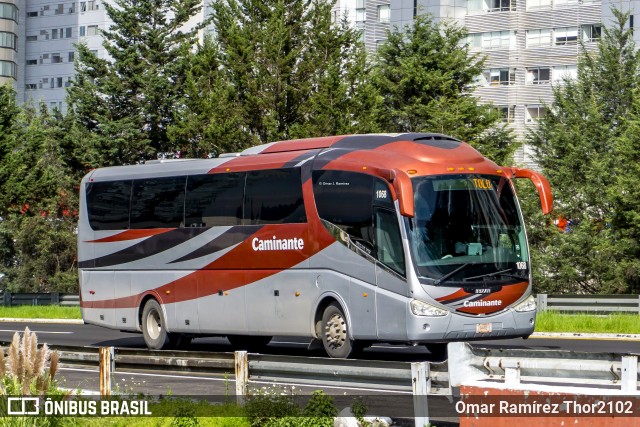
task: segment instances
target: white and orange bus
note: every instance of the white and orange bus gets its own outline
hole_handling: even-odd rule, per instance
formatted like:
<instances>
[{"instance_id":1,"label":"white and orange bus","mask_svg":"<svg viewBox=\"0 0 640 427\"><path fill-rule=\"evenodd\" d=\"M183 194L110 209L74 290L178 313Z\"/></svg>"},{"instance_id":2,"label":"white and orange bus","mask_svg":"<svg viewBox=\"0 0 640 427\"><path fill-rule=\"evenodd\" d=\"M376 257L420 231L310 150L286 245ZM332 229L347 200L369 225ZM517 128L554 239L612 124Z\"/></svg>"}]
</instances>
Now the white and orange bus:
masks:
<instances>
[{"instance_id":1,"label":"white and orange bus","mask_svg":"<svg viewBox=\"0 0 640 427\"><path fill-rule=\"evenodd\" d=\"M304 336L321 341L329 356L343 358L373 342L423 344L433 352L449 341L528 337L534 329L536 306L531 293L531 269L525 227L511 179L521 177L532 179L539 193L543 212L549 213L553 202L548 181L534 171L498 166L464 142L439 134L411 133L325 137L270 143L213 159L176 160L93 170L81 182L78 243L81 304L84 322L121 330L142 332L148 348L159 349L186 345L196 336L225 336L237 346L255 349L267 344L274 335Z\"/></svg>"}]
</instances>

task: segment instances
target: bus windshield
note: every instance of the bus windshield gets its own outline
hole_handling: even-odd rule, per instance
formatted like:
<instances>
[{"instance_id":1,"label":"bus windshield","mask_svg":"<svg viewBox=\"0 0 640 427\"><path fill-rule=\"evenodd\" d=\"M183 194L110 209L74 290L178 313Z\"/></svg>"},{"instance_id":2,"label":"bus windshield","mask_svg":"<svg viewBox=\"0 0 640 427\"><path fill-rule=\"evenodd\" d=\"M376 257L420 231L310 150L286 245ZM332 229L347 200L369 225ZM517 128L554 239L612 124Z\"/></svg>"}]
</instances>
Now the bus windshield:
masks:
<instances>
[{"instance_id":1,"label":"bus windshield","mask_svg":"<svg viewBox=\"0 0 640 427\"><path fill-rule=\"evenodd\" d=\"M521 282L528 279L529 271L526 237L518 204L509 180L500 176L480 175L448 175L413 178L415 217L408 221L412 255L413 261L419 277L425 284L438 285L483 286L489 284L505 284Z\"/></svg>"}]
</instances>

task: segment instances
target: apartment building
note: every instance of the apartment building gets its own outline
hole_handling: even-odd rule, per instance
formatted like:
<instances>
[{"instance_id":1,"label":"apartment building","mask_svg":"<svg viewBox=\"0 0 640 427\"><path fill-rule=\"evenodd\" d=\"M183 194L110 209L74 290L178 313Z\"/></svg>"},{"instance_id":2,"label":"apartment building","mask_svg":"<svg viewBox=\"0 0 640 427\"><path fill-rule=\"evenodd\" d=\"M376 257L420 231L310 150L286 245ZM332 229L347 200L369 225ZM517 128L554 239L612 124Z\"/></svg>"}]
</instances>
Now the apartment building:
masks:
<instances>
[{"instance_id":1,"label":"apartment building","mask_svg":"<svg viewBox=\"0 0 640 427\"><path fill-rule=\"evenodd\" d=\"M19 29L18 25L19 19L19 10L17 4L17 0L3 0L0 4L0 84L11 83L17 80L18 76L18 39Z\"/></svg>"},{"instance_id":2,"label":"apartment building","mask_svg":"<svg viewBox=\"0 0 640 427\"><path fill-rule=\"evenodd\" d=\"M384 30L410 25L417 14L430 13L436 21L449 20L466 27L469 33L468 38L472 51L486 55L485 69L479 78L476 93L482 102L491 103L503 112L504 119L515 131L520 138L524 138L529 129L535 126L539 117L545 114L544 103L551 103L553 86L562 84L565 78L575 78L577 74L577 60L580 49L578 40L582 40L588 49L594 49L602 33L602 25L612 21L611 6L632 12L630 23L632 27L635 10L640 8L640 1L577 0L366 0L339 0L334 9L334 16L347 14L364 33L364 41L368 51L375 51L378 44L384 40ZM531 154L526 146L516 154L516 163L531 164ZM640 33L636 33L635 38L639 41Z\"/></svg>"}]
</instances>

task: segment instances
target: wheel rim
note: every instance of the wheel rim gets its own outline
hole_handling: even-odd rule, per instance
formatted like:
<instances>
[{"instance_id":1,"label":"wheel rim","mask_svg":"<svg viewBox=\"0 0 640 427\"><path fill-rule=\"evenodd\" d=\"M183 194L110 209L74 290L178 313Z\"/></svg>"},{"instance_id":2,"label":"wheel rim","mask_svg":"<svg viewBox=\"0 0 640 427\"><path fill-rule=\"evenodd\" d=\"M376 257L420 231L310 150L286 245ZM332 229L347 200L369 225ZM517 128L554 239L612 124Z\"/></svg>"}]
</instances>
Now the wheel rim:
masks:
<instances>
[{"instance_id":1,"label":"wheel rim","mask_svg":"<svg viewBox=\"0 0 640 427\"><path fill-rule=\"evenodd\" d=\"M154 340L158 339L162 331L162 327L159 313L155 310L151 310L147 316L146 327L147 332L150 338Z\"/></svg>"},{"instance_id":2,"label":"wheel rim","mask_svg":"<svg viewBox=\"0 0 640 427\"><path fill-rule=\"evenodd\" d=\"M325 325L325 335L328 346L333 349L338 349L342 347L346 341L347 337L347 330L346 323L341 315L336 313L332 315Z\"/></svg>"}]
</instances>

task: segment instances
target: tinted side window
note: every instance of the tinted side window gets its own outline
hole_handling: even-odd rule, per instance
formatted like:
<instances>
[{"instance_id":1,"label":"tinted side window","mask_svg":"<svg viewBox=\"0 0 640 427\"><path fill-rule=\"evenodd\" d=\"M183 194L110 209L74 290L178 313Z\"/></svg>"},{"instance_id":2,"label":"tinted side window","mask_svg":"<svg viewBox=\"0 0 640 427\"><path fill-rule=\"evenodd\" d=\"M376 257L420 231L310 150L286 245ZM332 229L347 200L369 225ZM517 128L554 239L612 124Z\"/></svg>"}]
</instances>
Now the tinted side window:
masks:
<instances>
[{"instance_id":1,"label":"tinted side window","mask_svg":"<svg viewBox=\"0 0 640 427\"><path fill-rule=\"evenodd\" d=\"M126 181L96 182L87 184L86 189L86 198L89 222L92 230L120 230L129 228L129 207L131 195L131 180Z\"/></svg>"},{"instance_id":2,"label":"tinted side window","mask_svg":"<svg viewBox=\"0 0 640 427\"><path fill-rule=\"evenodd\" d=\"M247 172L244 209L245 224L263 224L296 223L306 222L306 216L303 202L301 178L299 169L282 169L278 170L251 171Z\"/></svg>"},{"instance_id":3,"label":"tinted side window","mask_svg":"<svg viewBox=\"0 0 640 427\"><path fill-rule=\"evenodd\" d=\"M135 180L133 186L130 220L131 228L136 229L161 228L172 228L179 227L183 221L184 207L185 177L167 177L165 178L152 178Z\"/></svg>"},{"instance_id":4,"label":"tinted side window","mask_svg":"<svg viewBox=\"0 0 640 427\"><path fill-rule=\"evenodd\" d=\"M372 213L374 178L369 175L351 172L337 171L313 171L313 182L315 201L320 218L337 225L348 233L357 242L363 243L372 250L374 239Z\"/></svg>"},{"instance_id":5,"label":"tinted side window","mask_svg":"<svg viewBox=\"0 0 640 427\"><path fill-rule=\"evenodd\" d=\"M402 275L405 275L405 267L404 254L401 236L397 218L395 212L391 210L376 208L375 213L376 245L376 256L379 261L388 267Z\"/></svg>"},{"instance_id":6,"label":"tinted side window","mask_svg":"<svg viewBox=\"0 0 640 427\"><path fill-rule=\"evenodd\" d=\"M237 225L241 223L244 185L245 181L245 173L230 173L226 174L199 175L189 176L187 180L187 193L185 201L185 227L204 227Z\"/></svg>"}]
</instances>

